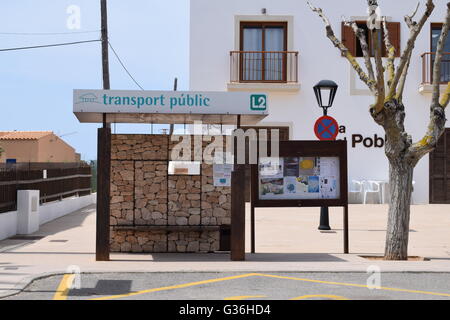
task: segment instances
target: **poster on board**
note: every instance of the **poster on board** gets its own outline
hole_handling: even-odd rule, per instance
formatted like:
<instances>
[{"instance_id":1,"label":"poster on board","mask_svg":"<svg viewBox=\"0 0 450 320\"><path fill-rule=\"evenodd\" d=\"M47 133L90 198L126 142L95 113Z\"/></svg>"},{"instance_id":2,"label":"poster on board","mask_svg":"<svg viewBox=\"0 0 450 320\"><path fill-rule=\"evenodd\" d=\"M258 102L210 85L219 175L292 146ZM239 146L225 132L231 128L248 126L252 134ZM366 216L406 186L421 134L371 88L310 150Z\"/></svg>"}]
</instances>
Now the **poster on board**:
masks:
<instances>
[{"instance_id":1,"label":"poster on board","mask_svg":"<svg viewBox=\"0 0 450 320\"><path fill-rule=\"evenodd\" d=\"M277 200L290 199L294 200L315 199L338 199L340 195L339 188L339 157L286 157L282 158L260 158L258 168L259 200Z\"/></svg>"},{"instance_id":2,"label":"poster on board","mask_svg":"<svg viewBox=\"0 0 450 320\"><path fill-rule=\"evenodd\" d=\"M214 155L213 168L213 185L217 187L231 187L231 177L233 169L233 164L227 163L226 159L232 159L231 153L227 152L222 152L216 151Z\"/></svg>"},{"instance_id":3,"label":"poster on board","mask_svg":"<svg viewBox=\"0 0 450 320\"><path fill-rule=\"evenodd\" d=\"M231 176L233 168L233 164L213 164L213 182L214 186L226 187L230 187L231 185Z\"/></svg>"}]
</instances>

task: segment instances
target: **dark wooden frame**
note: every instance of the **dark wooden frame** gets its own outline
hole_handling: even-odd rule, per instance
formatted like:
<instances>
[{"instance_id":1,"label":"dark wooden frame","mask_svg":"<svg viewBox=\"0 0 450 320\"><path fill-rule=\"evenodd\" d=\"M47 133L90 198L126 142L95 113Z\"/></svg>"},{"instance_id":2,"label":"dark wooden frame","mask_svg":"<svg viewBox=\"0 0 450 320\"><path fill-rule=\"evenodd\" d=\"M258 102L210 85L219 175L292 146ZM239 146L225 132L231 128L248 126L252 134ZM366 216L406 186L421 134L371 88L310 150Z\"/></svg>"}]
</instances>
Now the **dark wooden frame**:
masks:
<instances>
[{"instance_id":1,"label":"dark wooden frame","mask_svg":"<svg viewBox=\"0 0 450 320\"><path fill-rule=\"evenodd\" d=\"M368 28L368 37L366 37L366 40L368 45L370 57L374 57L376 55L372 54L373 44L372 38L373 36L376 32L371 32ZM384 31L385 30L381 29L381 44L380 42L381 50L381 56L383 57L387 57L387 53L385 44L383 38L384 40ZM356 45L355 48L355 53L359 45L361 44L355 34L354 36L354 40ZM355 22L359 25L358 26L362 25L366 26L367 25L367 21L363 21L359 20ZM355 54L355 58L356 57L360 58L364 56L361 54L360 56Z\"/></svg>"},{"instance_id":2,"label":"dark wooden frame","mask_svg":"<svg viewBox=\"0 0 450 320\"><path fill-rule=\"evenodd\" d=\"M262 207L344 207L344 253L349 253L348 234L348 178L347 155L347 142L344 140L336 141L280 141L279 157L338 157L340 169L340 197L337 199L305 199L299 200L291 199L269 200L259 200L259 194L258 171L258 164L251 164L251 175L251 243L252 253L255 253L255 208Z\"/></svg>"},{"instance_id":3,"label":"dark wooden frame","mask_svg":"<svg viewBox=\"0 0 450 320\"><path fill-rule=\"evenodd\" d=\"M424 72L429 72L429 76L430 82L431 84L433 80L433 68L434 64L432 63L433 61L433 54L436 54L433 50L432 44L433 40L432 39L432 33L434 29L438 28L442 30L443 24L444 23L438 22L439 23L434 22L430 24L430 54L429 52L430 58L430 62L428 68L429 69ZM449 54L447 52L443 52L443 59L445 54ZM423 68L425 68L425 61L423 61ZM441 84L447 84L447 82L441 82Z\"/></svg>"},{"instance_id":4,"label":"dark wooden frame","mask_svg":"<svg viewBox=\"0 0 450 320\"><path fill-rule=\"evenodd\" d=\"M287 52L288 42L288 23L284 21L277 22L273 21L241 21L240 24L239 45L240 49L239 60L239 82L246 83L259 83L263 82L272 83L287 83L287 58L288 50ZM243 32L245 27L261 27L263 32L262 33L262 40L261 63L262 68L261 72L262 78L261 80L244 80L243 77L243 49L244 39ZM282 27L284 31L284 44L283 42L284 50L281 51L284 52L283 57L283 69L282 80L265 80L265 52L269 52L265 50L265 27L271 27Z\"/></svg>"},{"instance_id":5,"label":"dark wooden frame","mask_svg":"<svg viewBox=\"0 0 450 320\"><path fill-rule=\"evenodd\" d=\"M447 136L450 135L450 128L446 128L442 135L439 139L438 143L443 140L445 157L443 161L445 166L442 169L443 173L442 178L444 182L444 197L443 201L437 201L433 195L434 188L433 181L437 175L434 174L436 163L435 165L434 153L435 151L431 152L429 158L429 204L449 204L450 200L447 196L447 188L448 188L447 184L450 179L446 177L447 169L447 161L446 156L448 155L447 148Z\"/></svg>"},{"instance_id":6,"label":"dark wooden frame","mask_svg":"<svg viewBox=\"0 0 450 320\"><path fill-rule=\"evenodd\" d=\"M438 28L442 29L443 23L437 23L434 22L430 23L430 32L429 30L430 38L430 52L433 52L432 41L433 43L432 39L432 35L433 29Z\"/></svg>"},{"instance_id":7,"label":"dark wooden frame","mask_svg":"<svg viewBox=\"0 0 450 320\"><path fill-rule=\"evenodd\" d=\"M97 157L98 161L97 174L97 195L96 228L96 261L110 261L110 201L111 149L111 127L103 127L98 129L98 134Z\"/></svg>"}]
</instances>

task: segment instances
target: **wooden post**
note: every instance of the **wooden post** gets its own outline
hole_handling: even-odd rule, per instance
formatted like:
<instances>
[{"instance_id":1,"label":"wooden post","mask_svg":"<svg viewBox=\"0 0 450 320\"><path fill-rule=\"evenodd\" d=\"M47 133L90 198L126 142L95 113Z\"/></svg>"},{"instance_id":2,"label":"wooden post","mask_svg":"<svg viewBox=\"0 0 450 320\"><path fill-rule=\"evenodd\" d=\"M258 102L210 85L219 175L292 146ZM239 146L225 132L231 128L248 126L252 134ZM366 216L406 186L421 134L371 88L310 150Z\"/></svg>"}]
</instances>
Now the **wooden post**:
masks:
<instances>
[{"instance_id":1,"label":"wooden post","mask_svg":"<svg viewBox=\"0 0 450 320\"><path fill-rule=\"evenodd\" d=\"M256 249L255 248L256 244L255 237L255 210L254 195L257 194L257 190L252 189L255 187L254 183L255 179L255 175L258 175L258 165L252 164L249 166L251 167L250 192L250 202L251 210L250 214L251 214L250 220L251 238L251 253L255 253Z\"/></svg>"},{"instance_id":2,"label":"wooden post","mask_svg":"<svg viewBox=\"0 0 450 320\"><path fill-rule=\"evenodd\" d=\"M245 184L245 166L241 164L237 165L235 163L235 169L232 173L231 184L231 261L241 261L245 260L245 194L242 190L242 188Z\"/></svg>"},{"instance_id":3,"label":"wooden post","mask_svg":"<svg viewBox=\"0 0 450 320\"><path fill-rule=\"evenodd\" d=\"M348 254L349 252L349 243L348 218L348 205L347 203L344 207L344 215L343 213L344 219L343 223L344 235L344 254Z\"/></svg>"},{"instance_id":4,"label":"wooden post","mask_svg":"<svg viewBox=\"0 0 450 320\"><path fill-rule=\"evenodd\" d=\"M97 166L97 205L96 228L96 261L109 261L110 245L110 178L111 156L111 128L98 128L98 143Z\"/></svg>"},{"instance_id":5,"label":"wooden post","mask_svg":"<svg viewBox=\"0 0 450 320\"><path fill-rule=\"evenodd\" d=\"M253 202L251 202L251 253L255 253L255 216L255 208Z\"/></svg>"},{"instance_id":6,"label":"wooden post","mask_svg":"<svg viewBox=\"0 0 450 320\"><path fill-rule=\"evenodd\" d=\"M109 261L110 245L110 178L111 156L111 132L110 125L107 121L105 112L103 115L103 127L98 129L97 154L97 189L96 234L96 261ZM109 60L108 55L108 47L107 8L107 4L106 0L100 0L101 8L101 27L102 61L102 68L103 90L110 90Z\"/></svg>"},{"instance_id":7,"label":"wooden post","mask_svg":"<svg viewBox=\"0 0 450 320\"><path fill-rule=\"evenodd\" d=\"M245 186L245 164L237 164L237 142L234 140L234 169L232 173L231 184L231 236L230 234L231 242L230 248L231 250L231 261L245 261L245 192L242 191L243 186ZM241 116L237 115L237 129L239 129L241 125Z\"/></svg>"}]
</instances>

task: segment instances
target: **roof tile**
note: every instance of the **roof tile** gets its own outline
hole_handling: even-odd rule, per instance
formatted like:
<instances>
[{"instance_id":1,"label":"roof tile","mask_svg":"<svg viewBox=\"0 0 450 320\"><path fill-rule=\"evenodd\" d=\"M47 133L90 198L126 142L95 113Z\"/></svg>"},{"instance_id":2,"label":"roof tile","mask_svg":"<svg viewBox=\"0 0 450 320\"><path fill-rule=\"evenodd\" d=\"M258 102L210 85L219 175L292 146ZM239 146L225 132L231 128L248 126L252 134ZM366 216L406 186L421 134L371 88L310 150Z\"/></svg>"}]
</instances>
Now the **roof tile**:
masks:
<instances>
[{"instance_id":1,"label":"roof tile","mask_svg":"<svg viewBox=\"0 0 450 320\"><path fill-rule=\"evenodd\" d=\"M37 140L48 135L54 133L51 131L0 131L0 140Z\"/></svg>"}]
</instances>

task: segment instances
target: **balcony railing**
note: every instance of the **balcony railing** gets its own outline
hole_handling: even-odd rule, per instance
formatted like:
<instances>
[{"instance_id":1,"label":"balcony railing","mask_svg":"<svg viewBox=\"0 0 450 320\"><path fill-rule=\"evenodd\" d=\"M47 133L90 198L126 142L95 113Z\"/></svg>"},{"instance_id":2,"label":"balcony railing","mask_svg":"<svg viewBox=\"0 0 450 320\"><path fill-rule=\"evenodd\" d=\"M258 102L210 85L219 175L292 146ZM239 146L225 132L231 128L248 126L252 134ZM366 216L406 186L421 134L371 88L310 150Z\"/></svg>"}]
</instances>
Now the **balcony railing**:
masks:
<instances>
[{"instance_id":1,"label":"balcony railing","mask_svg":"<svg viewBox=\"0 0 450 320\"><path fill-rule=\"evenodd\" d=\"M432 84L433 80L433 67L435 59L435 52L429 52L422 54L422 84ZM445 52L447 53L443 53L441 64L441 72L440 83L447 84L450 80L450 52Z\"/></svg>"},{"instance_id":2,"label":"balcony railing","mask_svg":"<svg viewBox=\"0 0 450 320\"><path fill-rule=\"evenodd\" d=\"M230 82L235 83L294 83L298 82L298 52L290 51L230 51Z\"/></svg>"}]
</instances>

